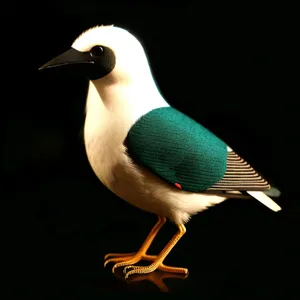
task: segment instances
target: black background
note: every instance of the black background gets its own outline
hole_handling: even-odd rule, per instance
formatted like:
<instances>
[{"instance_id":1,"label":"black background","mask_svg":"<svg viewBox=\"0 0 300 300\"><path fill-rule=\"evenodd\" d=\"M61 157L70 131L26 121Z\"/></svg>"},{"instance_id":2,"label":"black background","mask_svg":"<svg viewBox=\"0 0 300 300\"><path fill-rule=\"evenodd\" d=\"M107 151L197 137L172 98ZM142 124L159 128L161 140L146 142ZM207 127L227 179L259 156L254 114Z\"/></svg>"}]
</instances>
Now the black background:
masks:
<instances>
[{"instance_id":1,"label":"black background","mask_svg":"<svg viewBox=\"0 0 300 300\"><path fill-rule=\"evenodd\" d=\"M142 42L148 55L154 76L162 93L170 103L203 124L218 135L282 191L282 196L277 200L284 210L275 214L255 200L230 200L194 217L187 226L187 233L167 258L167 263L190 268L188 279L165 279L169 292L190 293L205 299L214 296L270 296L280 292L289 293L295 289L299 278L297 271L298 267L299 207L297 192L297 148L294 144L298 136L297 129L298 111L294 89L296 82L295 48L297 39L292 9L251 7L202 7L197 2L159 3L85 1L81 3L66 0L36 3L11 3L2 12L3 19L7 18L2 34L3 65L2 74L7 80L3 81L2 110L3 131L1 153L3 218L5 222L4 234L8 236L8 259L9 271L6 276L13 284L12 291L28 292L39 299L75 296L84 299L97 299L105 292L160 292L152 282L143 281L128 284L113 276L110 267L103 269L103 256L109 252L131 252L137 250L157 218L130 206L103 187L91 170L85 154L82 133L87 82L81 78L60 73L41 73L36 70L52 58L70 48L73 41L82 31L99 24L112 24L131 30ZM156 253L161 250L177 229L170 224L166 224L150 251Z\"/></svg>"}]
</instances>

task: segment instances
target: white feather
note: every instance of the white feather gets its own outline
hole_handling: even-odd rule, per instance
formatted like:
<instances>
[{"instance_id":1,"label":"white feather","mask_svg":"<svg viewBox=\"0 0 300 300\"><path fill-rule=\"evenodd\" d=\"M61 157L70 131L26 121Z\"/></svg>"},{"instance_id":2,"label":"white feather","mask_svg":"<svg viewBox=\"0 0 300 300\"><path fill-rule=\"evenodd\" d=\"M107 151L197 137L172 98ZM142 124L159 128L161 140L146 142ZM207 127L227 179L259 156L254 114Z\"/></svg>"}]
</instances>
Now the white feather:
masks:
<instances>
[{"instance_id":1,"label":"white feather","mask_svg":"<svg viewBox=\"0 0 300 300\"><path fill-rule=\"evenodd\" d=\"M247 191L247 193L266 206L272 210L276 212L277 212L281 210L281 207L275 203L272 199L265 194L265 193L257 191Z\"/></svg>"}]
</instances>

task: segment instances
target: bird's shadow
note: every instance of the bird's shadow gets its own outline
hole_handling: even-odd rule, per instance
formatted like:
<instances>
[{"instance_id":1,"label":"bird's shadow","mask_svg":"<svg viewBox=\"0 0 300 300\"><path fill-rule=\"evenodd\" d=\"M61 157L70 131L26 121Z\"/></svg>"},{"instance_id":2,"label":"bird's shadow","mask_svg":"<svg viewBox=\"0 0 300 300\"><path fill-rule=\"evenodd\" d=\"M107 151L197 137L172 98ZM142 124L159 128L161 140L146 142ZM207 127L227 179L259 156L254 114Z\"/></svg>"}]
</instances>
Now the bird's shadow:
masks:
<instances>
[{"instance_id":1,"label":"bird's shadow","mask_svg":"<svg viewBox=\"0 0 300 300\"><path fill-rule=\"evenodd\" d=\"M173 292L171 286L167 284L164 280L170 279L177 280L185 280L188 276L188 275L166 272L165 272L157 270L148 274L139 274L133 275L126 279L122 268L118 268L114 273L114 275L117 279L127 283L127 284L131 285L131 287L135 289L135 288L140 289L142 284L146 281L150 282L158 288L160 292L167 293Z\"/></svg>"}]
</instances>

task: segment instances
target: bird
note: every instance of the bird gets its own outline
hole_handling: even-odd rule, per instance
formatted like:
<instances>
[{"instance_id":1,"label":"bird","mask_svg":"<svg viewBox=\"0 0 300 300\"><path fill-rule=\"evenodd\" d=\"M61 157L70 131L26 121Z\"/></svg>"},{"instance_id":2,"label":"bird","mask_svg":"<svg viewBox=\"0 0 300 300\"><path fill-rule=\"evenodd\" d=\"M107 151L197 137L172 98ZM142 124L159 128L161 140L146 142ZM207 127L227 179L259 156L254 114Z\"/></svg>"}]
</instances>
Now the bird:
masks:
<instances>
[{"instance_id":1,"label":"bird","mask_svg":"<svg viewBox=\"0 0 300 300\"><path fill-rule=\"evenodd\" d=\"M192 217L228 199L245 195L259 201L276 213L282 209L267 193L273 187L250 164L214 133L189 116L169 104L160 91L153 75L145 48L136 36L125 28L112 25L103 25L90 28L79 35L73 42L70 49L41 66L39 70L69 68L88 78L88 90L86 98L84 129L84 142L86 154L91 168L102 184L120 198L140 209L157 216L158 220L141 246L135 253L108 253L104 258L104 267L109 263L113 263L112 272L122 267L126 278L135 274L148 274L156 270L187 275L189 269L164 264L165 259L186 232L186 225ZM147 252L157 234L168 220L178 228L176 233L158 255L149 255ZM149 261L149 265L143 266L137 264L142 261Z\"/></svg>"}]
</instances>

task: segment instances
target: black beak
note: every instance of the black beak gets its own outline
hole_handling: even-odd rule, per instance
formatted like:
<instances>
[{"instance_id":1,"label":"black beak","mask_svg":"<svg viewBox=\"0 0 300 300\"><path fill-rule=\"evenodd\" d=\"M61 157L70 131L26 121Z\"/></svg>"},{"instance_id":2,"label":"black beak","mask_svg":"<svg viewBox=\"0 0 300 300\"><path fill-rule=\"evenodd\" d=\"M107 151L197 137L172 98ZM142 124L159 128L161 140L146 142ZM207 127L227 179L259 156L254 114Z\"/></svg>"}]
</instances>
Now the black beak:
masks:
<instances>
[{"instance_id":1,"label":"black beak","mask_svg":"<svg viewBox=\"0 0 300 300\"><path fill-rule=\"evenodd\" d=\"M71 48L71 49L58 56L50 61L39 68L39 70L42 70L57 67L72 65L77 64L86 64L90 65L95 64L95 60L89 52L82 52L78 51L73 48Z\"/></svg>"},{"instance_id":2,"label":"black beak","mask_svg":"<svg viewBox=\"0 0 300 300\"><path fill-rule=\"evenodd\" d=\"M68 68L79 74L87 76L90 80L94 80L99 79L105 76L111 72L114 68L116 63L116 59L114 53L110 48L102 46L95 46L89 51L85 52L81 52L73 48L58 56L39 68L39 70L52 69L50 68L69 66L74 66L74 68Z\"/></svg>"}]
</instances>

